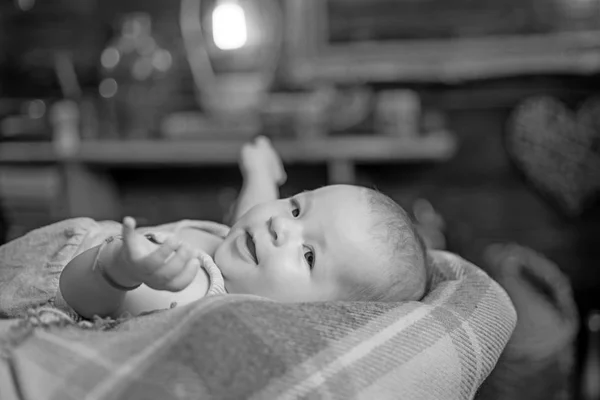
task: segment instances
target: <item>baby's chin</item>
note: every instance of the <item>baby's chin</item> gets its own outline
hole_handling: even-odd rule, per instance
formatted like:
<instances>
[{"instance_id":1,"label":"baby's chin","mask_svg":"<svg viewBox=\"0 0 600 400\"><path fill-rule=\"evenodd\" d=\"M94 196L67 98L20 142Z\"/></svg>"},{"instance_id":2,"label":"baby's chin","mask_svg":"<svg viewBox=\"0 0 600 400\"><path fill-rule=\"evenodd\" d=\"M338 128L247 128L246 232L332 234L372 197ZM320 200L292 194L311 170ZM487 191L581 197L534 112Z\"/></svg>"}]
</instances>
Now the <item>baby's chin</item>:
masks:
<instances>
[{"instance_id":1,"label":"baby's chin","mask_svg":"<svg viewBox=\"0 0 600 400\"><path fill-rule=\"evenodd\" d=\"M219 245L216 249L214 253L213 260L214 262L221 272L226 284L229 280L230 284L232 279L236 274L235 273L231 274L236 265L235 259L232 253L232 249L233 241L232 243L231 232Z\"/></svg>"}]
</instances>

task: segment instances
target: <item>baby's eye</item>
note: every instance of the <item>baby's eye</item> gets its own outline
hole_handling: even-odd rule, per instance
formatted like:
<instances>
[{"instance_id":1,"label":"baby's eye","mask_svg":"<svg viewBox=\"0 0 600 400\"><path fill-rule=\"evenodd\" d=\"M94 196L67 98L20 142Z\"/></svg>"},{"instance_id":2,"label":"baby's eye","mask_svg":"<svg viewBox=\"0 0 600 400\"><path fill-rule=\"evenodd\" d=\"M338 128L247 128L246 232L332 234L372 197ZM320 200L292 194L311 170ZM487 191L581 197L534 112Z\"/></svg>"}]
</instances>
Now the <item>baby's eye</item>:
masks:
<instances>
[{"instance_id":1,"label":"baby's eye","mask_svg":"<svg viewBox=\"0 0 600 400\"><path fill-rule=\"evenodd\" d=\"M304 256L311 270L314 266L315 259L314 252L310 250L309 250L304 253Z\"/></svg>"},{"instance_id":2,"label":"baby's eye","mask_svg":"<svg viewBox=\"0 0 600 400\"><path fill-rule=\"evenodd\" d=\"M292 214L294 218L296 218L298 217L300 213L300 209L298 203L293 199L291 199L292 210Z\"/></svg>"}]
</instances>

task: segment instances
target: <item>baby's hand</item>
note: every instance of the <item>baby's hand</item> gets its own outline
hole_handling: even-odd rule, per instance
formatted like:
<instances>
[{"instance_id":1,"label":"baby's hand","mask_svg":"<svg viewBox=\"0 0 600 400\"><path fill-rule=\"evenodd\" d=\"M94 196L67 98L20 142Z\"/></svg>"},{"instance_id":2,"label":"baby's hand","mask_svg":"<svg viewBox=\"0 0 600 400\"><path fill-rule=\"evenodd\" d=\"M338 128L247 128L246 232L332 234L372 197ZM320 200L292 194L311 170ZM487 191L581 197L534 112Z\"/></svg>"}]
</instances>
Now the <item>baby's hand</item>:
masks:
<instances>
[{"instance_id":1,"label":"baby's hand","mask_svg":"<svg viewBox=\"0 0 600 400\"><path fill-rule=\"evenodd\" d=\"M163 244L159 245L150 242L146 237L135 231L135 220L130 217L126 217L123 222L122 236L124 241L122 251L124 272L131 282L143 283L156 290L166 290L174 292L183 290L193 281L200 266L199 253L185 244L178 241L171 235Z\"/></svg>"},{"instance_id":2,"label":"baby's hand","mask_svg":"<svg viewBox=\"0 0 600 400\"><path fill-rule=\"evenodd\" d=\"M270 176L274 183L280 186L286 181L287 177L281 158L273 147L269 139L263 136L259 136L254 141L246 143L242 148L239 163L242 174L245 180L251 175Z\"/></svg>"}]
</instances>

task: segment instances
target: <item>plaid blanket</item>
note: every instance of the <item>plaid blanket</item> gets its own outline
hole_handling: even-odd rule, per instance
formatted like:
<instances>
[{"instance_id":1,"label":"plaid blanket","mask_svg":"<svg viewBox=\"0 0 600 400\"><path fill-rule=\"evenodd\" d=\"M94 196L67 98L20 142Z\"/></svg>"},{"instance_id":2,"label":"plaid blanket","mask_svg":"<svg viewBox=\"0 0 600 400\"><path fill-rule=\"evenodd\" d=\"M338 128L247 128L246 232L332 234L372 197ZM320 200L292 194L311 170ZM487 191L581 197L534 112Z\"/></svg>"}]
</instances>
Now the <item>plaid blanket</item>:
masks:
<instances>
[{"instance_id":1,"label":"plaid blanket","mask_svg":"<svg viewBox=\"0 0 600 400\"><path fill-rule=\"evenodd\" d=\"M86 325L70 323L59 317L52 319L53 309L31 310L26 318L0 320L0 400L57 399L267 399L326 398L339 399L360 398L383 399L471 399L494 366L514 328L516 317L513 306L504 290L481 270L457 256L443 252L432 252L431 290L421 302L393 303L346 302L283 304L253 296L231 295L208 297L189 305L121 321L98 320Z\"/></svg>"},{"instance_id":2,"label":"plaid blanket","mask_svg":"<svg viewBox=\"0 0 600 400\"><path fill-rule=\"evenodd\" d=\"M504 291L479 270L455 256L438 253L438 263L442 263L444 278L423 302L403 303L338 303L282 304L255 297L230 295L207 298L187 306L128 320L106 330L84 328L77 326L32 326L29 320L14 322L4 335L3 349L5 356L0 363L0 396L3 400L24 399L229 399L362 398L385 399L470 399L494 366L513 329L516 315Z\"/></svg>"}]
</instances>

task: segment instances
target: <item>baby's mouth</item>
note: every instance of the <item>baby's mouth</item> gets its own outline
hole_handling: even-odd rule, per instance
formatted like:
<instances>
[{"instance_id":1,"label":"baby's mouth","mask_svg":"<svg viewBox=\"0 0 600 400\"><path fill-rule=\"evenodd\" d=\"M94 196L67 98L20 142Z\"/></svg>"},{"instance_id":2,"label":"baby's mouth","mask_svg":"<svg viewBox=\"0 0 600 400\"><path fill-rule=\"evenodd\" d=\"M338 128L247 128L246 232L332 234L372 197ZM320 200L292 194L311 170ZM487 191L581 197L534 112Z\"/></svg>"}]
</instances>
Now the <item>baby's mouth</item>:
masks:
<instances>
[{"instance_id":1,"label":"baby's mouth","mask_svg":"<svg viewBox=\"0 0 600 400\"><path fill-rule=\"evenodd\" d=\"M258 264L258 260L257 257L255 244L253 239L250 233L246 231L246 244L250 254L256 264Z\"/></svg>"}]
</instances>

